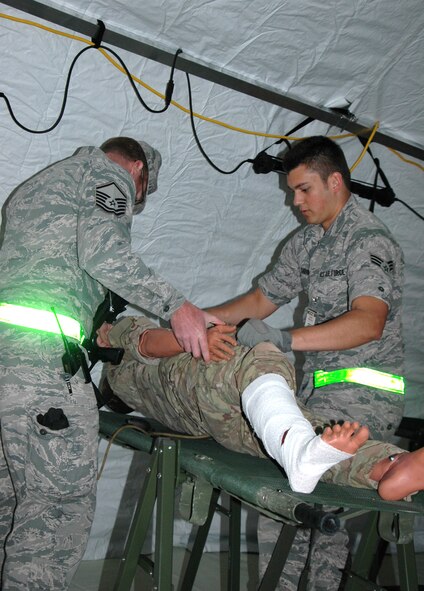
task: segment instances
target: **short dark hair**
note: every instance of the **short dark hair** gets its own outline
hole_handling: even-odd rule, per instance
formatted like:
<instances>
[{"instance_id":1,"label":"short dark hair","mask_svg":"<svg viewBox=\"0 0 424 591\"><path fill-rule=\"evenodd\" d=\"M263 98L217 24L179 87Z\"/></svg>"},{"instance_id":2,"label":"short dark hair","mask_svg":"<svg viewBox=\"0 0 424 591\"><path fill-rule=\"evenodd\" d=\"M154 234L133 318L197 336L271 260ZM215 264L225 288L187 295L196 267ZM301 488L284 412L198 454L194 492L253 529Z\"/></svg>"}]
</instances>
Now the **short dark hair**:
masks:
<instances>
[{"instance_id":1,"label":"short dark hair","mask_svg":"<svg viewBox=\"0 0 424 591\"><path fill-rule=\"evenodd\" d=\"M291 149L286 152L283 158L283 168L287 174L294 169L303 164L308 168L319 174L322 180L326 182L330 174L337 172L341 174L345 185L349 190L351 177L349 168L344 153L337 143L325 136L312 136L302 140L296 141Z\"/></svg>"},{"instance_id":2,"label":"short dark hair","mask_svg":"<svg viewBox=\"0 0 424 591\"><path fill-rule=\"evenodd\" d=\"M139 142L132 138L123 136L107 139L100 147L101 150L106 153L113 152L117 153L129 160L133 161L140 160L142 161L146 171L148 171L148 165L145 153Z\"/></svg>"}]
</instances>

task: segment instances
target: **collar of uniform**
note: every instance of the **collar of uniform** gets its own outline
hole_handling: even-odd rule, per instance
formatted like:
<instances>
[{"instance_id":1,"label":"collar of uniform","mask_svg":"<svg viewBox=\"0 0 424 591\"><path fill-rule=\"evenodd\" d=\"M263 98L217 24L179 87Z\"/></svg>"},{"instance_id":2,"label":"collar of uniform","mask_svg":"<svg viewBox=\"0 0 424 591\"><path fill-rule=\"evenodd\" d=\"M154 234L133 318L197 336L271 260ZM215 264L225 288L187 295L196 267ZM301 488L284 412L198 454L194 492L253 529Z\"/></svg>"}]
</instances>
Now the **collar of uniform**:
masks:
<instances>
[{"instance_id":1,"label":"collar of uniform","mask_svg":"<svg viewBox=\"0 0 424 591\"><path fill-rule=\"evenodd\" d=\"M352 213L357 206L357 201L354 195L351 194L348 200L329 229L325 232L320 224L314 225L307 225L304 230L304 245L308 244L309 249L314 248L319 244L326 244L328 240L332 241L339 233L344 225L346 220L352 215Z\"/></svg>"},{"instance_id":2,"label":"collar of uniform","mask_svg":"<svg viewBox=\"0 0 424 591\"><path fill-rule=\"evenodd\" d=\"M85 155L89 155L96 151L97 151L101 154L103 154L103 153L98 147L94 146L84 146L77 148L74 154L75 155L83 156Z\"/></svg>"},{"instance_id":3,"label":"collar of uniform","mask_svg":"<svg viewBox=\"0 0 424 591\"><path fill-rule=\"evenodd\" d=\"M324 234L324 237L332 237L338 235L345 224L346 220L350 218L357 204L356 198L351 194L348 200L343 207L336 218L333 223Z\"/></svg>"}]
</instances>

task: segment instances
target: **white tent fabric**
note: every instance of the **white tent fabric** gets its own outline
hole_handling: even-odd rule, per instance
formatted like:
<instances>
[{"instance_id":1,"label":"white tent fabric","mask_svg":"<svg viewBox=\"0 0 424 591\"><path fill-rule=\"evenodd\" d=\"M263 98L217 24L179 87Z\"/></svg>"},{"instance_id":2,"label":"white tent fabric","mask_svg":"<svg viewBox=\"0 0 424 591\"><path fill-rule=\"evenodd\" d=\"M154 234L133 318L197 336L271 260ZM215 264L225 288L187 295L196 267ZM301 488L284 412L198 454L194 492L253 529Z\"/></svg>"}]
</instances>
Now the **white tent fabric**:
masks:
<instances>
[{"instance_id":1,"label":"white tent fabric","mask_svg":"<svg viewBox=\"0 0 424 591\"><path fill-rule=\"evenodd\" d=\"M416 146L424 147L424 112L421 104L424 75L424 14L421 0L339 0L322 4L312 0L265 0L195 0L135 3L128 0L48 0L43 3L96 23L101 18L107 28L173 52L182 47L184 55L254 83L321 107L347 107L367 128L379 121L380 131ZM74 152L80 145L97 145L114 135L128 135L148 141L162 152L163 162L158 189L133 225L133 247L143 260L172 282L192 301L202 307L222 302L250 289L253 280L268 266L280 242L300 224L285 193L283 179L275 174L255 175L250 164L244 164L235 174L221 175L206 162L194 141L188 114L178 106L189 107L185 74L176 69L174 103L164 114L150 114L140 105L125 75L94 49L82 56L74 68L67 105L61 123L48 134L32 134L17 128L0 100L0 126L2 135L0 205L15 186L43 167ZM1 92L7 96L20 123L40 131L54 124L61 107L66 76L73 58L85 45L69 36L72 32L4 4L0 5ZM303 120L305 116L192 76L193 110L207 119L196 118L196 128L205 151L220 168L228 170L277 141L263 134L282 135ZM404 330L406 353L407 415L424 417L423 393L424 317L421 295L424 289L424 222L399 201L388 208L376 205L375 212L389 227L405 252ZM423 162L374 143L370 144L398 198L423 216L424 204L422 192ZM170 68L114 47L133 75L163 94ZM351 166L363 151L360 142L339 128L315 120L296 136L318 134L338 136ZM373 183L376 168L367 154L353 171L353 178ZM296 302L272 316L271 323L282 327L292 325ZM156 110L164 105L161 97L138 85L141 95ZM35 27L20 19L50 28ZM269 151L277 156L278 146ZM237 129L215 123L223 122Z\"/></svg>"}]
</instances>

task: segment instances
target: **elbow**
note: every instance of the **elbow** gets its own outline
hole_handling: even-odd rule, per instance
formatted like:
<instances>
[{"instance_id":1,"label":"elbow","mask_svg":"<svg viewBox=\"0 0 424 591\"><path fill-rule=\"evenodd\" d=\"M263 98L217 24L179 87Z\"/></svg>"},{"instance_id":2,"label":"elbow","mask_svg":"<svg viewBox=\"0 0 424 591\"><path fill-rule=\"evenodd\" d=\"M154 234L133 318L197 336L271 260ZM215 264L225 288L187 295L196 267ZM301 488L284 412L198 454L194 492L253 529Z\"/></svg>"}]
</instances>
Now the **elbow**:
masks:
<instances>
[{"instance_id":1,"label":"elbow","mask_svg":"<svg viewBox=\"0 0 424 591\"><path fill-rule=\"evenodd\" d=\"M384 323L382 326L380 323L376 323L369 326L369 331L368 336L369 338L369 342L374 341L378 341L382 338L384 330Z\"/></svg>"}]
</instances>

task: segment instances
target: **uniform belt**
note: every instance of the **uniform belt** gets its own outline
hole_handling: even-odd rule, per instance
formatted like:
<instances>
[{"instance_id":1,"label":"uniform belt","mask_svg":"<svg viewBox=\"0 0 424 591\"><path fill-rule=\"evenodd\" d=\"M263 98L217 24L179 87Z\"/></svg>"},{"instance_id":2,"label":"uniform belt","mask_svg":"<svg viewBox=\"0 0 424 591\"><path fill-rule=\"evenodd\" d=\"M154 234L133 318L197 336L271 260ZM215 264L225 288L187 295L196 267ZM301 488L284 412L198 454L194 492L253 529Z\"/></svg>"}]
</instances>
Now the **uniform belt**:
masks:
<instances>
[{"instance_id":1,"label":"uniform belt","mask_svg":"<svg viewBox=\"0 0 424 591\"><path fill-rule=\"evenodd\" d=\"M51 311L38 309L30 307L5 303L0 303L0 322L18 326L61 335L62 333L68 337L73 338L81 342L84 335L80 323L72 318L62 314L56 314Z\"/></svg>"},{"instance_id":2,"label":"uniform belt","mask_svg":"<svg viewBox=\"0 0 424 591\"><path fill-rule=\"evenodd\" d=\"M404 378L397 375L367 368L362 367L352 368L340 369L332 371L328 371L318 370L314 372L314 387L319 388L330 384L350 382L363 385L392 392L404 396L405 390Z\"/></svg>"}]
</instances>

